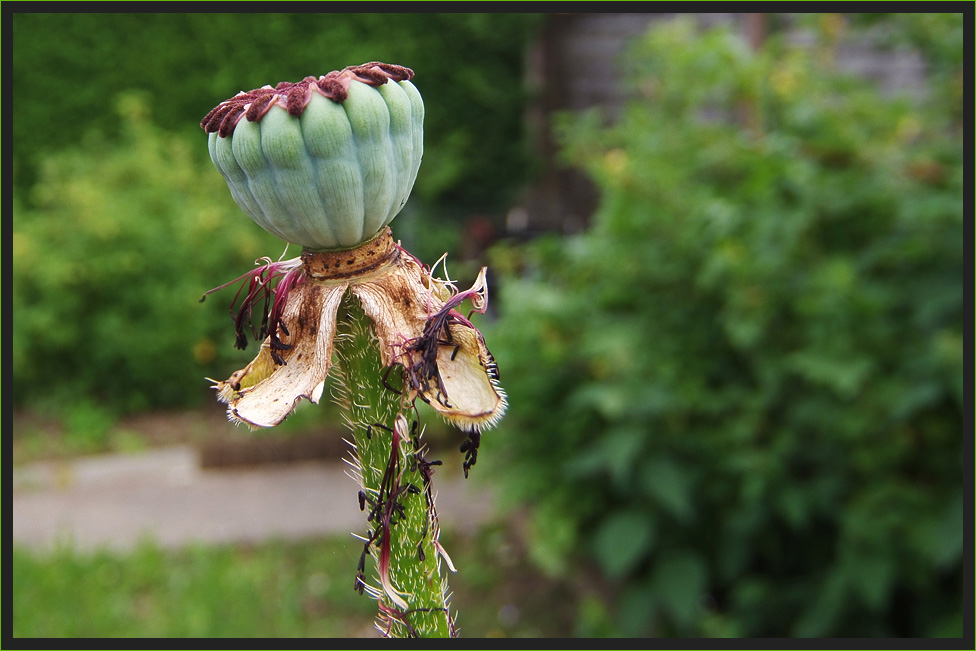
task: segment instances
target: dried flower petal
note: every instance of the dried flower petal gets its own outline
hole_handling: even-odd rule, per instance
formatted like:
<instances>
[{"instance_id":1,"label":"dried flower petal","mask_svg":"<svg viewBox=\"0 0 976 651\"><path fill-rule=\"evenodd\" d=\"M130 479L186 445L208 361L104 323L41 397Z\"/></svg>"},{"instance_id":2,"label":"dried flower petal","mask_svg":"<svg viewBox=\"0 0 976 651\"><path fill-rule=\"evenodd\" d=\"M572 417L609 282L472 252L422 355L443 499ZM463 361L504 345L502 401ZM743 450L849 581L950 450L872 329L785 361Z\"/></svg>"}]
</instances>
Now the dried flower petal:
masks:
<instances>
[{"instance_id":1,"label":"dried flower petal","mask_svg":"<svg viewBox=\"0 0 976 651\"><path fill-rule=\"evenodd\" d=\"M332 285L320 282L307 281L293 288L289 296L281 318L287 325L289 334L282 333L281 342L291 348L277 351L284 363L269 369L268 361L271 357L271 336L265 341L256 359L244 369L233 374L227 381L217 383L218 396L228 403L228 417L255 427L271 427L280 424L303 397L314 403L319 401L331 364L338 306L347 288L346 284Z\"/></svg>"},{"instance_id":2,"label":"dried flower petal","mask_svg":"<svg viewBox=\"0 0 976 651\"><path fill-rule=\"evenodd\" d=\"M261 281L258 289L270 294L270 277L283 274L273 293L275 301L261 313L266 339L257 357L247 366L215 385L220 399L229 403L229 417L260 428L277 425L292 411L302 397L317 403L330 368L338 306L347 288L360 300L365 313L373 322L384 367L402 365L408 400L420 397L448 421L466 431L476 432L496 424L508 405L498 382L498 368L479 330L456 309L469 300L475 311L485 312L488 296L484 268L471 288L459 293L451 283L431 277L430 271L394 242L388 230L356 249L350 251L303 253L300 268L289 260L265 274L264 269L238 278ZM252 287L245 303L248 317L258 291Z\"/></svg>"},{"instance_id":3,"label":"dried flower petal","mask_svg":"<svg viewBox=\"0 0 976 651\"><path fill-rule=\"evenodd\" d=\"M492 426L502 417L507 405L504 393L497 384L497 366L480 332L451 306L471 297L477 309L483 309L487 301L487 289L483 269L473 288L445 303L426 287L434 285L412 258L401 257L394 271L363 282L354 282L350 289L361 299L364 310L374 323L384 365L400 364L404 365L407 384L413 397L418 395L448 421L464 430L476 430Z\"/></svg>"}]
</instances>

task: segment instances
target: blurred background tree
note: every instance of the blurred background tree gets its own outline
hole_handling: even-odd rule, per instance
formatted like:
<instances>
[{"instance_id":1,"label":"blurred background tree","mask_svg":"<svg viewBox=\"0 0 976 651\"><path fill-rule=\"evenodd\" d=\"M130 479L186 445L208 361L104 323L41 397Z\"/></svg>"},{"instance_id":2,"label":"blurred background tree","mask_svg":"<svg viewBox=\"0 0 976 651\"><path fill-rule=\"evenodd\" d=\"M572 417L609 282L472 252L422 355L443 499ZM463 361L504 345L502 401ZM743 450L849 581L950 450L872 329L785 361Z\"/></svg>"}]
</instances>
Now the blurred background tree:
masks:
<instances>
[{"instance_id":1,"label":"blurred background tree","mask_svg":"<svg viewBox=\"0 0 976 651\"><path fill-rule=\"evenodd\" d=\"M774 37L756 52L728 29L699 32L691 21L664 22L633 45L626 74L638 95L616 124L607 127L598 112L563 116L558 124L567 159L587 171L600 190L601 202L588 231L572 238L543 238L525 249L497 248L493 267L510 270L501 283L502 318L489 334L512 404L503 430L485 440L485 456L517 502L534 505L529 539L538 563L554 575L567 576L594 562L605 580L581 598L577 634L712 636L962 636L963 466L963 165L961 112L953 97L961 98L961 16L949 16L923 35L912 18L863 20L913 42L932 63L931 88L910 100L882 95L869 84L839 72L833 53L846 21L830 15L809 18L820 39L803 48Z\"/></svg>"}]
</instances>

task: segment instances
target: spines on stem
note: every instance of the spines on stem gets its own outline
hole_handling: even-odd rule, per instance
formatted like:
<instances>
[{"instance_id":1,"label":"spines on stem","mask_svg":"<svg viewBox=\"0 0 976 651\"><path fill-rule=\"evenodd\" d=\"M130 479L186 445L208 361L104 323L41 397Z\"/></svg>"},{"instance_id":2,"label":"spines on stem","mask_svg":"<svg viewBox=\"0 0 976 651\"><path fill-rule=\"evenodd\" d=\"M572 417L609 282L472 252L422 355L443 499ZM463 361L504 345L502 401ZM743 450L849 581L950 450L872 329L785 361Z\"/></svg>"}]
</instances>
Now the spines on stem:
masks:
<instances>
[{"instance_id":1,"label":"spines on stem","mask_svg":"<svg viewBox=\"0 0 976 651\"><path fill-rule=\"evenodd\" d=\"M385 635L395 636L446 637L456 634L448 608L446 584L441 573L436 518L430 485L431 463L422 458L421 432L413 430L404 414L409 414L400 385L403 380L384 370L371 324L358 302L347 298L340 308L332 392L353 435L352 475L361 479L360 503L367 518L367 534L359 537L364 544L355 579L356 589L377 599L379 611L377 626ZM366 579L367 555L373 558L375 577L371 582Z\"/></svg>"}]
</instances>

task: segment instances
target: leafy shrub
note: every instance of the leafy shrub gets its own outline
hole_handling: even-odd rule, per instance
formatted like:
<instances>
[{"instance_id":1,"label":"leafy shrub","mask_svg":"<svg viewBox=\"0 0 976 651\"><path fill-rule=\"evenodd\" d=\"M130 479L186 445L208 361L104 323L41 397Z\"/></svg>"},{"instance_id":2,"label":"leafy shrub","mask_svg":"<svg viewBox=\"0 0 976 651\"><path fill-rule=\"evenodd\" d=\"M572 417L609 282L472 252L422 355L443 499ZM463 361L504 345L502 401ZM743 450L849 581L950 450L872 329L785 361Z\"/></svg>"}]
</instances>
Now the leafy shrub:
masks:
<instances>
[{"instance_id":1,"label":"leafy shrub","mask_svg":"<svg viewBox=\"0 0 976 651\"><path fill-rule=\"evenodd\" d=\"M143 97L125 94L119 101L122 126L121 145L94 138L46 159L32 198L34 208L14 204L12 248L13 346L13 402L58 405L90 398L115 411L194 404L209 392L202 376L237 369L249 355L233 350L233 336L227 310L232 294L219 295L202 305L198 302L205 291L247 270L259 256L280 254L284 244L259 229L233 203L222 178L213 169L204 147L193 150L183 138L163 133L153 126Z\"/></svg>"},{"instance_id":2,"label":"leafy shrub","mask_svg":"<svg viewBox=\"0 0 976 651\"><path fill-rule=\"evenodd\" d=\"M569 240L540 240L525 251L497 250L496 267L523 265L500 284L501 320L489 335L510 395L511 411L500 432L485 438L486 464L494 459L511 495L534 505L532 539L536 558L552 572L570 574L574 563L595 560L615 597L610 611L584 598L578 634L736 636L923 636L962 635L963 220L961 127L940 91L917 103L881 96L864 81L845 77L832 66L829 45L803 50L772 41L756 53L725 30L700 35L681 21L659 25L636 45L629 74L640 94L617 124L605 128L594 113L561 121L568 158L588 171L603 192L591 230Z\"/></svg>"}]
</instances>

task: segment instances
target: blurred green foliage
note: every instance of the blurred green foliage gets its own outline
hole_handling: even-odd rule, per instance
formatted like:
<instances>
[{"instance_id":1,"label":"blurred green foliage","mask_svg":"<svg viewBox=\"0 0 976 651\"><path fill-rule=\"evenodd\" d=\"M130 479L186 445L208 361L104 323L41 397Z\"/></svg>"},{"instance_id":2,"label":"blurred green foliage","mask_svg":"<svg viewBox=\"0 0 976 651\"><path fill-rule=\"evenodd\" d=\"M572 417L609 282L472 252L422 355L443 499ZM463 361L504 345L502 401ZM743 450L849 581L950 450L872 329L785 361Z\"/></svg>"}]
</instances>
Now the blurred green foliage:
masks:
<instances>
[{"instance_id":1,"label":"blurred green foliage","mask_svg":"<svg viewBox=\"0 0 976 651\"><path fill-rule=\"evenodd\" d=\"M426 102L426 157L413 194L427 201L480 210L502 207L523 182L528 163L522 136L522 52L541 16L535 14L481 13L16 13L11 18L13 41L11 80L16 92L12 139L19 188L30 185L42 156L77 143L92 128L112 137L119 133L120 125L110 103L118 93L139 89L149 98L154 116L162 128L202 140L199 122L211 108L238 92L376 60L405 65L416 70L415 82Z\"/></svg>"},{"instance_id":2,"label":"blurred green foliage","mask_svg":"<svg viewBox=\"0 0 976 651\"><path fill-rule=\"evenodd\" d=\"M485 457L516 499L534 505L532 541L537 562L553 574L572 575L575 563L596 562L614 596L613 604L582 598L576 634L712 636L957 636L962 634L963 471L963 136L958 106L946 100L962 73L932 75L933 89L915 102L881 95L868 84L838 72L832 46L845 36L842 18L826 16L820 41L804 50L772 38L759 52L722 29L699 34L688 21L663 22L635 45L627 73L639 95L616 124L606 127L595 113L564 118L560 125L568 159L588 171L603 195L589 232L570 238L540 240L523 252L511 247L495 250L494 270L510 269L500 284L501 321L488 333L512 406L504 424L484 440ZM961 46L962 17L955 17L944 40Z\"/></svg>"},{"instance_id":3,"label":"blurred green foliage","mask_svg":"<svg viewBox=\"0 0 976 651\"><path fill-rule=\"evenodd\" d=\"M371 631L376 605L352 592L349 568L355 568L357 552L346 537L310 543L269 542L256 547L214 547L195 545L179 551L164 551L149 540L126 554L104 550L83 554L66 545L47 553L32 552L17 545L12 550L12 581L17 599L12 601L12 634L19 637L307 637L358 637Z\"/></svg>"},{"instance_id":4,"label":"blurred green foliage","mask_svg":"<svg viewBox=\"0 0 976 651\"><path fill-rule=\"evenodd\" d=\"M117 143L95 136L46 159L28 207L16 200L13 209L12 274L14 403L49 406L58 414L64 405L91 399L106 408L121 411L194 404L208 392L204 375L236 367L249 355L232 349L232 325L227 311L235 289L199 304L204 292L249 269L258 255L279 256L285 245L259 228L237 210L222 179L208 161L194 153L184 138L167 134L152 125L144 96L121 95L117 109L124 118Z\"/></svg>"}]
</instances>

